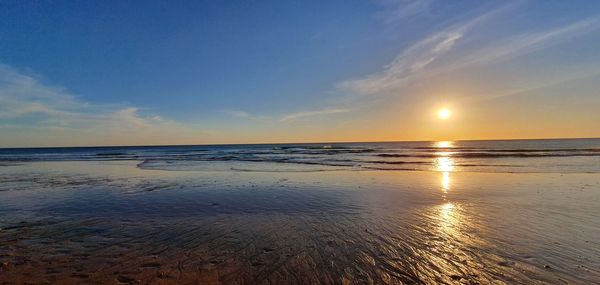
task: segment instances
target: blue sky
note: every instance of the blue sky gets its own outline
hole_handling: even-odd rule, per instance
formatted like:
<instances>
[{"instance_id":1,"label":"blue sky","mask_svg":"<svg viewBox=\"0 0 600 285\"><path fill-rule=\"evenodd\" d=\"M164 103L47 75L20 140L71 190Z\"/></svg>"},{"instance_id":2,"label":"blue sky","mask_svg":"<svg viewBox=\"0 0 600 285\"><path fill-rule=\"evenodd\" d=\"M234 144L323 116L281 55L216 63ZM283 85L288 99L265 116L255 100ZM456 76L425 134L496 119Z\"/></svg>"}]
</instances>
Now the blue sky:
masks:
<instances>
[{"instance_id":1,"label":"blue sky","mask_svg":"<svg viewBox=\"0 0 600 285\"><path fill-rule=\"evenodd\" d=\"M523 138L528 137L578 137L599 136L600 84L600 1L404 1L382 0L376 1L196 1L172 3L161 1L2 1L0 9L0 146L287 142L320 141ZM440 122L431 115L442 106L451 108L455 115L451 122Z\"/></svg>"}]
</instances>

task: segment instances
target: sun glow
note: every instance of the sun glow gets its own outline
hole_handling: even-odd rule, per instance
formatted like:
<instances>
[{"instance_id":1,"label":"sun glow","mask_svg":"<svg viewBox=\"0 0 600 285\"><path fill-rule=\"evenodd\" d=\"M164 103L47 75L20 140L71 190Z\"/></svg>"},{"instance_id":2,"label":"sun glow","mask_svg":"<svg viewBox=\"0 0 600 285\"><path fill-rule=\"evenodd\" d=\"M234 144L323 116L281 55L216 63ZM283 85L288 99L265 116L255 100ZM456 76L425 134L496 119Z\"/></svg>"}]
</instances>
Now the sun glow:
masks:
<instances>
[{"instance_id":1,"label":"sun glow","mask_svg":"<svg viewBox=\"0 0 600 285\"><path fill-rule=\"evenodd\" d=\"M449 148L453 147L454 143L451 141L438 141L434 143L434 146L437 148Z\"/></svg>"},{"instance_id":2,"label":"sun glow","mask_svg":"<svg viewBox=\"0 0 600 285\"><path fill-rule=\"evenodd\" d=\"M439 109L437 114L439 119L445 120L449 118L452 114L451 110L450 110L446 108Z\"/></svg>"}]
</instances>

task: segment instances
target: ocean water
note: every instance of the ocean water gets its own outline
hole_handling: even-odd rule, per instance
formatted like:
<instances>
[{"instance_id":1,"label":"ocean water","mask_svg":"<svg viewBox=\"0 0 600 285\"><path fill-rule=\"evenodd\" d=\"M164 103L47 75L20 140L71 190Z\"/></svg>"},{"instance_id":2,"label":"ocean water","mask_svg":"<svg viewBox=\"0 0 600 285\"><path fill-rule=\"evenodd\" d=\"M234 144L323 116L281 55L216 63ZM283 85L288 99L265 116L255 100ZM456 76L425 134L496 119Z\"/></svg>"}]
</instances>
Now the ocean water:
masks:
<instances>
[{"instance_id":1,"label":"ocean water","mask_svg":"<svg viewBox=\"0 0 600 285\"><path fill-rule=\"evenodd\" d=\"M0 284L539 284L600 284L600 139L595 139L561 140L359 143L197 146L0 149Z\"/></svg>"},{"instance_id":2,"label":"ocean water","mask_svg":"<svg viewBox=\"0 0 600 285\"><path fill-rule=\"evenodd\" d=\"M111 147L45 148L0 149L0 163L8 163L34 161L96 161L129 160L139 161L138 167L149 169L178 170L220 170L257 171L284 171L375 170L410 170L496 172L553 172L570 173L583 172L596 173L600 172L600 139L563 139L559 140L509 140L487 141L351 143L286 144L238 145Z\"/></svg>"}]
</instances>

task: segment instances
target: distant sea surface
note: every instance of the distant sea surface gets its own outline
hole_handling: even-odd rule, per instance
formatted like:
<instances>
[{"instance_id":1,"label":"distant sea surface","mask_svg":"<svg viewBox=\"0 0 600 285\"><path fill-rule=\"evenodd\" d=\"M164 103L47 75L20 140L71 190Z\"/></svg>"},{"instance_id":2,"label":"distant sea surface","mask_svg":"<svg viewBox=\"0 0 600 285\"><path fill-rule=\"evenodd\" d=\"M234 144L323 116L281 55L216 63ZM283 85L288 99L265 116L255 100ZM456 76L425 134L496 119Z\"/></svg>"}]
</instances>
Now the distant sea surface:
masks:
<instances>
[{"instance_id":1,"label":"distant sea surface","mask_svg":"<svg viewBox=\"0 0 600 285\"><path fill-rule=\"evenodd\" d=\"M366 170L428 170L450 172L462 171L473 172L502 172L575 173L579 172L594 173L600 172L600 139L588 139L513 140L433 142L335 143L285 144L233 145L148 146L102 147L36 148L10 148L0 149L0 163L6 163L37 161L99 161L132 160L139 161L138 167L145 169L182 170L295 171Z\"/></svg>"}]
</instances>

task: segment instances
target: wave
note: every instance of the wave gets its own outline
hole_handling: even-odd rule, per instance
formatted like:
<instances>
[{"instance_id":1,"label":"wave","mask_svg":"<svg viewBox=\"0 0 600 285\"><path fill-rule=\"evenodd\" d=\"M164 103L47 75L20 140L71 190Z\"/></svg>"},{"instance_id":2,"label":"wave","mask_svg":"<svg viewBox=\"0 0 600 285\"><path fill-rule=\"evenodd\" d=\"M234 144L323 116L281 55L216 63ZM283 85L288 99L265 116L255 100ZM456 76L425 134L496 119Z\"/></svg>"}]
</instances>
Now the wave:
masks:
<instances>
[{"instance_id":1,"label":"wave","mask_svg":"<svg viewBox=\"0 0 600 285\"><path fill-rule=\"evenodd\" d=\"M110 152L108 153L97 153L96 156L123 156L128 155L128 153L118 152Z\"/></svg>"},{"instance_id":2,"label":"wave","mask_svg":"<svg viewBox=\"0 0 600 285\"><path fill-rule=\"evenodd\" d=\"M252 172L316 172L329 171L352 170L356 170L355 166L326 163L306 162L296 162L292 163L280 162L256 161L202 161L198 160L194 161L176 161L154 160L148 160L138 164L137 167L141 169L176 171L229 171Z\"/></svg>"},{"instance_id":3,"label":"wave","mask_svg":"<svg viewBox=\"0 0 600 285\"><path fill-rule=\"evenodd\" d=\"M592 148L570 149L560 149L555 148L549 149L510 149L488 148L445 148L425 147L420 148L412 148L422 152L450 152L454 151L467 152L528 152L588 152L600 152L600 148Z\"/></svg>"},{"instance_id":4,"label":"wave","mask_svg":"<svg viewBox=\"0 0 600 285\"><path fill-rule=\"evenodd\" d=\"M518 157L522 158L533 157L559 157L582 156L600 156L600 152L571 152L567 153L553 152L549 153L509 152L501 152L497 153L491 152L445 152L443 155L438 153L429 153L401 154L391 153L376 154L380 157L395 158L431 158L448 157L471 158L485 158Z\"/></svg>"},{"instance_id":5,"label":"wave","mask_svg":"<svg viewBox=\"0 0 600 285\"><path fill-rule=\"evenodd\" d=\"M270 161L266 160L260 161L223 161L201 160L163 160L149 159L138 164L137 167L141 169L145 169L175 171L229 171L252 172L313 172L336 171L370 171L374 170L389 171L440 171L431 162L421 161L352 161L352 163L341 164L329 161ZM454 171L496 172L500 171L511 172L558 172L555 170L548 170L542 171L534 166L528 165L500 164L488 163L456 163Z\"/></svg>"},{"instance_id":6,"label":"wave","mask_svg":"<svg viewBox=\"0 0 600 285\"><path fill-rule=\"evenodd\" d=\"M439 148L428 142L394 143L372 143L269 145L192 146L133 147L50 148L34 149L0 149L0 164L24 162L51 161L118 161L131 160L140 162L140 167L159 167L169 168L178 167L186 169L188 164L198 168L201 163L203 168L210 169L210 164L219 165L225 169L249 169L253 167L288 169L346 169L359 170L363 169L430 170L435 169L440 158L452 158L452 165L462 169L475 169L483 167L509 168L524 164L530 168L572 171L586 171L600 172L600 140L592 140L527 141L523 142L503 141L456 143L454 147Z\"/></svg>"},{"instance_id":7,"label":"wave","mask_svg":"<svg viewBox=\"0 0 600 285\"><path fill-rule=\"evenodd\" d=\"M379 160L375 161L361 161L362 163L381 164L431 164L431 162L427 161L386 161Z\"/></svg>"},{"instance_id":8,"label":"wave","mask_svg":"<svg viewBox=\"0 0 600 285\"><path fill-rule=\"evenodd\" d=\"M344 152L318 152L296 151L288 153L268 152L214 152L192 153L129 153L119 152L83 154L31 155L22 155L0 156L0 162L56 161L75 161L96 160L100 161L113 160L143 160L152 159L202 161L246 161L292 163L302 163L311 164L314 160L321 164L323 160L332 163L369 163L392 164L422 163L408 160L404 161L384 160L369 160L369 158L381 158L390 159L394 158L415 159L434 159L443 157L454 158L524 158L579 157L600 157L600 151L594 150L563 151L543 152L539 150L514 152L510 151L476 152L458 152L454 151L444 152L406 152L400 153L396 152L390 153L389 151L383 152L367 153L375 150L348 150Z\"/></svg>"}]
</instances>

